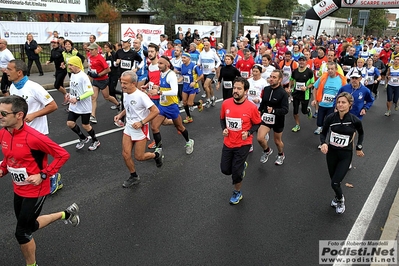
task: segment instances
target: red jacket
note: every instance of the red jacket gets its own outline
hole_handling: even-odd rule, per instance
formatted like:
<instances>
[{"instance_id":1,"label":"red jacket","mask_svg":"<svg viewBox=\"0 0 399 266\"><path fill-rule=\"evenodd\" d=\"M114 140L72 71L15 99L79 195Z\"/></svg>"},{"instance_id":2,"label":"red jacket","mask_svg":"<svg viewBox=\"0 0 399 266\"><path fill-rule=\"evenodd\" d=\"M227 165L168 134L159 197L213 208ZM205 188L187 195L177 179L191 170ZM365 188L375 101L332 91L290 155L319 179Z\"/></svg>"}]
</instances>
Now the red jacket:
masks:
<instances>
[{"instance_id":1,"label":"red jacket","mask_svg":"<svg viewBox=\"0 0 399 266\"><path fill-rule=\"evenodd\" d=\"M6 128L0 129L0 140L2 151L4 158L0 165L0 168L3 172L3 176L10 172L13 181L14 191L18 196L29 198L36 198L50 194L50 176L56 174L69 158L70 156L67 151L49 138L24 123L21 129L14 130L12 135ZM35 186L25 181L28 176L41 173L40 172L47 174L48 178L44 180L40 185ZM48 153L55 159L48 165Z\"/></svg>"}]
</instances>

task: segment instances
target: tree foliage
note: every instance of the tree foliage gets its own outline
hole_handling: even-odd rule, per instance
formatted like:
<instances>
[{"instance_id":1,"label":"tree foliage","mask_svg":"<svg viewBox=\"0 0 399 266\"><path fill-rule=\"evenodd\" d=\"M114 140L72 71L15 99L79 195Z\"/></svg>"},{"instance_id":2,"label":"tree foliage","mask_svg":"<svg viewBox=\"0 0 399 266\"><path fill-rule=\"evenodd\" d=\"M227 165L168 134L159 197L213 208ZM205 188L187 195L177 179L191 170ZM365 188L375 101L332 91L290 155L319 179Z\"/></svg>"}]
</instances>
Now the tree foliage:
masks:
<instances>
[{"instance_id":1,"label":"tree foliage","mask_svg":"<svg viewBox=\"0 0 399 266\"><path fill-rule=\"evenodd\" d=\"M297 0L270 0L270 1L266 6L266 12L268 16L282 17L285 18L291 18L291 15L295 7L299 5Z\"/></svg>"},{"instance_id":2,"label":"tree foliage","mask_svg":"<svg viewBox=\"0 0 399 266\"><path fill-rule=\"evenodd\" d=\"M135 11L141 7L143 3L142 4L142 0L109 0L106 2L120 11ZM88 0L89 5L88 3L89 8L91 11L95 10L99 4L105 0Z\"/></svg>"},{"instance_id":3,"label":"tree foliage","mask_svg":"<svg viewBox=\"0 0 399 266\"><path fill-rule=\"evenodd\" d=\"M101 22L110 23L114 22L120 19L121 15L119 11L112 5L104 1L102 2L96 6L95 10L94 10L97 17L97 18L101 20Z\"/></svg>"}]
</instances>

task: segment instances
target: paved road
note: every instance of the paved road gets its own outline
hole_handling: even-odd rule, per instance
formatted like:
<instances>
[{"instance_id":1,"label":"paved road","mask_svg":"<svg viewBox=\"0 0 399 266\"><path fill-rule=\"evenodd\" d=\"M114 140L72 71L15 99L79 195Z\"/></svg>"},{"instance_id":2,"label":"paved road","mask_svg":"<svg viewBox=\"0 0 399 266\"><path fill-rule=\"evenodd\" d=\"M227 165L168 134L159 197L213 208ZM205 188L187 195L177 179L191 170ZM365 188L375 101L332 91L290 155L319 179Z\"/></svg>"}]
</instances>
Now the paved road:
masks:
<instances>
[{"instance_id":1,"label":"paved road","mask_svg":"<svg viewBox=\"0 0 399 266\"><path fill-rule=\"evenodd\" d=\"M232 190L231 179L221 174L219 166L222 142L219 120L220 102L213 108L205 109L203 113L194 112L194 123L187 126L191 138L195 139L194 153L189 156L185 154L183 138L171 127L161 128L165 154L165 164L161 169L156 168L154 161L135 163L143 183L132 189L122 189L122 183L129 175L121 156L121 131L116 129L112 122L113 111L108 108L112 105L100 98L98 109L98 124L93 126L97 133L105 133L100 137L101 145L97 151L89 152L86 148L78 152L70 142L78 138L66 125L67 113L61 108L49 116L50 137L58 143L64 143L72 157L61 170L65 187L46 201L42 213L47 213L62 210L72 202L77 202L81 209L81 225L76 229L58 222L34 234L38 246L37 259L40 266L53 265L207 265L318 265L318 240L342 240L346 238L398 139L399 125L399 112L395 112L388 118L383 116L385 109L385 96L381 96L364 119L365 137L364 146L365 158L354 158L352 169L344 181L355 185L352 189L344 188L347 209L344 215L338 216L329 205L333 195L326 167L325 156L317 150L318 136L313 135L315 119L309 120L302 115L301 131L295 134L290 131L293 126L292 108L288 117L284 136L286 159L283 166L274 166L274 158L265 164L259 163L261 149L256 143L254 152L248 157L249 166L243 186L244 199L238 206L229 206L228 201ZM0 180L1 219L0 242L0 265L23 265L23 260L14 236L15 220L12 205L12 186L8 176ZM399 183L396 175L390 181L369 227L365 239L379 239ZM60 92L51 92L57 102L62 103Z\"/></svg>"}]
</instances>

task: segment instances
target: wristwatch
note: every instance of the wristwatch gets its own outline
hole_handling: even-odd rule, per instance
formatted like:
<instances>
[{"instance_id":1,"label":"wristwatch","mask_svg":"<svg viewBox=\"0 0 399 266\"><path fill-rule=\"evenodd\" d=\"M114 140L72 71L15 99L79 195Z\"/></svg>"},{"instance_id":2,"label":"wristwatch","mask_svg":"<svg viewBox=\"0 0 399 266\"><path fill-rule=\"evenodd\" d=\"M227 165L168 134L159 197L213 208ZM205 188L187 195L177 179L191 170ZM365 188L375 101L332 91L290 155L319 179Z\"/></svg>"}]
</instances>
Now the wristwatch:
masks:
<instances>
[{"instance_id":1,"label":"wristwatch","mask_svg":"<svg viewBox=\"0 0 399 266\"><path fill-rule=\"evenodd\" d=\"M361 145L357 145L356 148L356 150L362 150L363 146Z\"/></svg>"},{"instance_id":2,"label":"wristwatch","mask_svg":"<svg viewBox=\"0 0 399 266\"><path fill-rule=\"evenodd\" d=\"M40 172L40 176L44 181L47 177L47 174L46 174L42 172Z\"/></svg>"},{"instance_id":3,"label":"wristwatch","mask_svg":"<svg viewBox=\"0 0 399 266\"><path fill-rule=\"evenodd\" d=\"M80 97L79 96L75 98L77 99L75 100L80 101Z\"/></svg>"}]
</instances>

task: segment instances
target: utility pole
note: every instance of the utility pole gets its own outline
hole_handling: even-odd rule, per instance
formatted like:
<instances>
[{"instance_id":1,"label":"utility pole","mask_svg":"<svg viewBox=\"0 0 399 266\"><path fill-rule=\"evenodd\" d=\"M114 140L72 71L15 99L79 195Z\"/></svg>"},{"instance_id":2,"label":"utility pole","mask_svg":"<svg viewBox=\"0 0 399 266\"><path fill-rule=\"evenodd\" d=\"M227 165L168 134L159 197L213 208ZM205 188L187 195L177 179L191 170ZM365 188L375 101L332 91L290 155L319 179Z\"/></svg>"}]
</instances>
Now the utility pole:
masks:
<instances>
[{"instance_id":1,"label":"utility pole","mask_svg":"<svg viewBox=\"0 0 399 266\"><path fill-rule=\"evenodd\" d=\"M350 8L349 20L352 22L352 8ZM348 23L347 37L349 35L350 31L351 24Z\"/></svg>"},{"instance_id":2,"label":"utility pole","mask_svg":"<svg viewBox=\"0 0 399 266\"><path fill-rule=\"evenodd\" d=\"M240 6L240 0L237 0L236 8L235 17L235 32L234 41L235 39L238 35L238 26Z\"/></svg>"}]
</instances>

